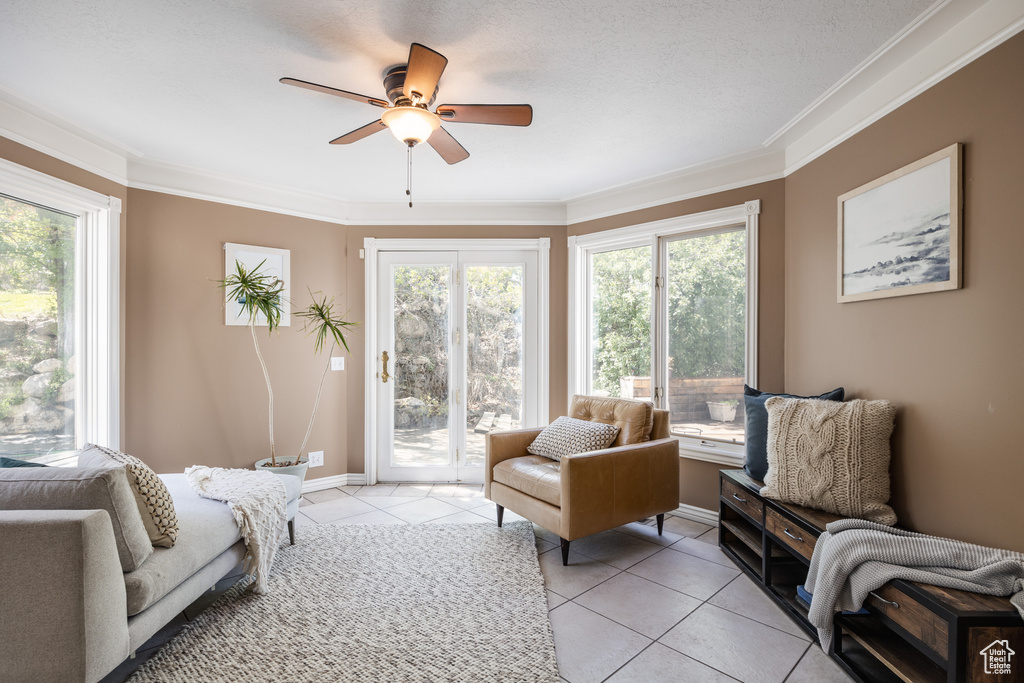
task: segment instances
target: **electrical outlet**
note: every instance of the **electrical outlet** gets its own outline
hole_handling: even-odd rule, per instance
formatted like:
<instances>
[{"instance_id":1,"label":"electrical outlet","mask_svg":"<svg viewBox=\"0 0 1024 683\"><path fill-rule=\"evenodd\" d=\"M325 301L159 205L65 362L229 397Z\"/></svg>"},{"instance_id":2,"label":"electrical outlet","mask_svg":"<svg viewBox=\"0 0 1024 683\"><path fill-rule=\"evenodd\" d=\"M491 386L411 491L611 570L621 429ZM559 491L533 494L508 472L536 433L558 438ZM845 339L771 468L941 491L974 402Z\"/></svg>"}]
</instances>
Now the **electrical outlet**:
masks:
<instances>
[{"instance_id":1,"label":"electrical outlet","mask_svg":"<svg viewBox=\"0 0 1024 683\"><path fill-rule=\"evenodd\" d=\"M309 467L316 467L323 466L324 462L324 451L316 451L314 452L310 452L307 454L309 463Z\"/></svg>"},{"instance_id":2,"label":"electrical outlet","mask_svg":"<svg viewBox=\"0 0 1024 683\"><path fill-rule=\"evenodd\" d=\"M331 357L331 371L339 371L344 370L344 357Z\"/></svg>"}]
</instances>

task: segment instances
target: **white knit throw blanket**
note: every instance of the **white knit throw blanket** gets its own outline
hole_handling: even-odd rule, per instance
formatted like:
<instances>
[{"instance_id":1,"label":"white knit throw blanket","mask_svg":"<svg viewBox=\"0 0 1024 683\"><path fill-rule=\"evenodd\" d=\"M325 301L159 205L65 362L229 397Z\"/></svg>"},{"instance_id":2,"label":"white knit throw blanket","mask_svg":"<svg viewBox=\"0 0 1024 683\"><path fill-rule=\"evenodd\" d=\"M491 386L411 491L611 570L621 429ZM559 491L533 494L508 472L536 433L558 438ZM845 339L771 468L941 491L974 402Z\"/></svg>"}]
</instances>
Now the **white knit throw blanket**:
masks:
<instances>
[{"instance_id":1,"label":"white knit throw blanket","mask_svg":"<svg viewBox=\"0 0 1024 683\"><path fill-rule=\"evenodd\" d=\"M869 593L895 578L996 596L1011 596L1010 601L1024 618L1024 553L988 548L959 541L902 530L859 519L843 519L828 524L816 543L805 588L813 594L808 619L817 628L822 648L827 652L833 636L833 619L836 611L860 610Z\"/></svg>"},{"instance_id":2,"label":"white knit throw blanket","mask_svg":"<svg viewBox=\"0 0 1024 683\"><path fill-rule=\"evenodd\" d=\"M226 502L233 513L247 548L243 569L251 578L254 592L262 594L267 592L269 571L286 529L286 490L280 478L273 473L239 469L213 468L202 466L193 466L184 471L193 490L200 496Z\"/></svg>"}]
</instances>

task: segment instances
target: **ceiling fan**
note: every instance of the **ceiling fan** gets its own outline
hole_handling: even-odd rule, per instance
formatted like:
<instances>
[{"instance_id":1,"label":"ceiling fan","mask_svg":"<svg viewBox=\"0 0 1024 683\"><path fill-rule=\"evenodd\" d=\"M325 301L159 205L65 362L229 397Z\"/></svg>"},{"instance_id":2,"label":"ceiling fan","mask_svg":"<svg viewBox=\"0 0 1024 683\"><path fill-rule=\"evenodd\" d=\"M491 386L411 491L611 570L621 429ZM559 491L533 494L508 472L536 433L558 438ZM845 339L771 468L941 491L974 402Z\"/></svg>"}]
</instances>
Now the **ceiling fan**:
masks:
<instances>
[{"instance_id":1,"label":"ceiling fan","mask_svg":"<svg viewBox=\"0 0 1024 683\"><path fill-rule=\"evenodd\" d=\"M443 55L418 43L412 43L407 64L392 67L384 73L383 83L388 101L288 77L279 79L282 83L361 102L384 109L380 119L330 141L330 144L350 144L387 128L410 148L425 141L450 165L468 158L469 154L440 124L444 122L457 123L472 123L517 126L528 126L532 121L532 107L527 104L446 104L438 106L432 113L428 108L436 99L438 82L448 62Z\"/></svg>"}]
</instances>

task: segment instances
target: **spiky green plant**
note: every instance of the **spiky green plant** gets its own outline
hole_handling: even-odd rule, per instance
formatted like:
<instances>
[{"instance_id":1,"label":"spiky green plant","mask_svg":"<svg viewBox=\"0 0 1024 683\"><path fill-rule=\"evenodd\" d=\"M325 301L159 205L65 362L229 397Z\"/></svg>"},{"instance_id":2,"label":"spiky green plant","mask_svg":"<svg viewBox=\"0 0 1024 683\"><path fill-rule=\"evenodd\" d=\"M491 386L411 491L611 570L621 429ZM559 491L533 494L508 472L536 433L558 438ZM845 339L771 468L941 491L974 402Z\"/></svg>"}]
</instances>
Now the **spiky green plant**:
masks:
<instances>
[{"instance_id":1,"label":"spiky green plant","mask_svg":"<svg viewBox=\"0 0 1024 683\"><path fill-rule=\"evenodd\" d=\"M282 296L283 283L275 277L260 272L265 261L249 271L242 263L236 261L236 270L218 284L227 291L228 297L239 302L248 318L253 341L267 387L269 400L269 430L271 453L271 467L277 467L273 425L274 398L269 373L261 352L255 328L261 317L267 321L269 333L279 326L285 303ZM358 323L348 321L334 312L334 297L329 299L321 293L308 290L313 303L301 311L296 311L296 315L305 319L303 330L313 336L315 353L320 354L328 341L331 342L327 363L320 379L308 427L297 454L292 462L282 461L281 466L298 465L310 436L317 412L326 375L330 369L331 357L335 348L340 346L349 351L344 331L357 327Z\"/></svg>"},{"instance_id":2,"label":"spiky green plant","mask_svg":"<svg viewBox=\"0 0 1024 683\"><path fill-rule=\"evenodd\" d=\"M316 416L324 382L331 365L331 357L335 348L340 345L350 352L344 334L344 330L354 328L358 323L347 321L342 317L334 313L334 298L329 299L320 292L308 291L313 302L304 310L296 314L305 319L304 328L308 335L314 335L314 347L317 354L321 353L327 340L332 340L326 364L320 379L308 427L296 458L297 463L308 441Z\"/></svg>"},{"instance_id":3,"label":"spiky green plant","mask_svg":"<svg viewBox=\"0 0 1024 683\"><path fill-rule=\"evenodd\" d=\"M238 302L249 321L249 326L255 349L267 385L269 407L268 411L269 433L272 466L277 466L274 433L274 402L273 391L268 369L262 354L256 333L256 324L262 315L268 326L268 334L273 332L280 324L284 303L282 294L284 283L275 276L260 272L266 261L261 261L255 268L249 269L242 263L236 260L234 272L218 282L220 287L226 290L228 299Z\"/></svg>"}]
</instances>

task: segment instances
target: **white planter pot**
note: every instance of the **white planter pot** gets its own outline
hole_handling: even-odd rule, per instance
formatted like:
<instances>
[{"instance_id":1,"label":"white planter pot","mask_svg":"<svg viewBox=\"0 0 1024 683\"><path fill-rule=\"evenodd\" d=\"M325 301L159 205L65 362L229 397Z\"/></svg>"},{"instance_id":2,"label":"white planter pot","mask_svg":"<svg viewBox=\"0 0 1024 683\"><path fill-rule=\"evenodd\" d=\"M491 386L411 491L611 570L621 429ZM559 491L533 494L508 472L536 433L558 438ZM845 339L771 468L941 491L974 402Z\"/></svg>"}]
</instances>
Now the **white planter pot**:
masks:
<instances>
[{"instance_id":1,"label":"white planter pot","mask_svg":"<svg viewBox=\"0 0 1024 683\"><path fill-rule=\"evenodd\" d=\"M296 465L292 465L281 467L276 467L264 466L264 464L272 462L270 458L267 458L256 461L255 468L258 471L268 471L280 475L289 475L296 476L303 480L308 467L308 461L301 461ZM291 456L285 460L292 461ZM278 458L279 462L282 459Z\"/></svg>"},{"instance_id":2,"label":"white planter pot","mask_svg":"<svg viewBox=\"0 0 1024 683\"><path fill-rule=\"evenodd\" d=\"M707 401L707 405L710 413L711 420L722 422L730 422L734 420L736 415L737 403L730 404L722 402Z\"/></svg>"}]
</instances>

